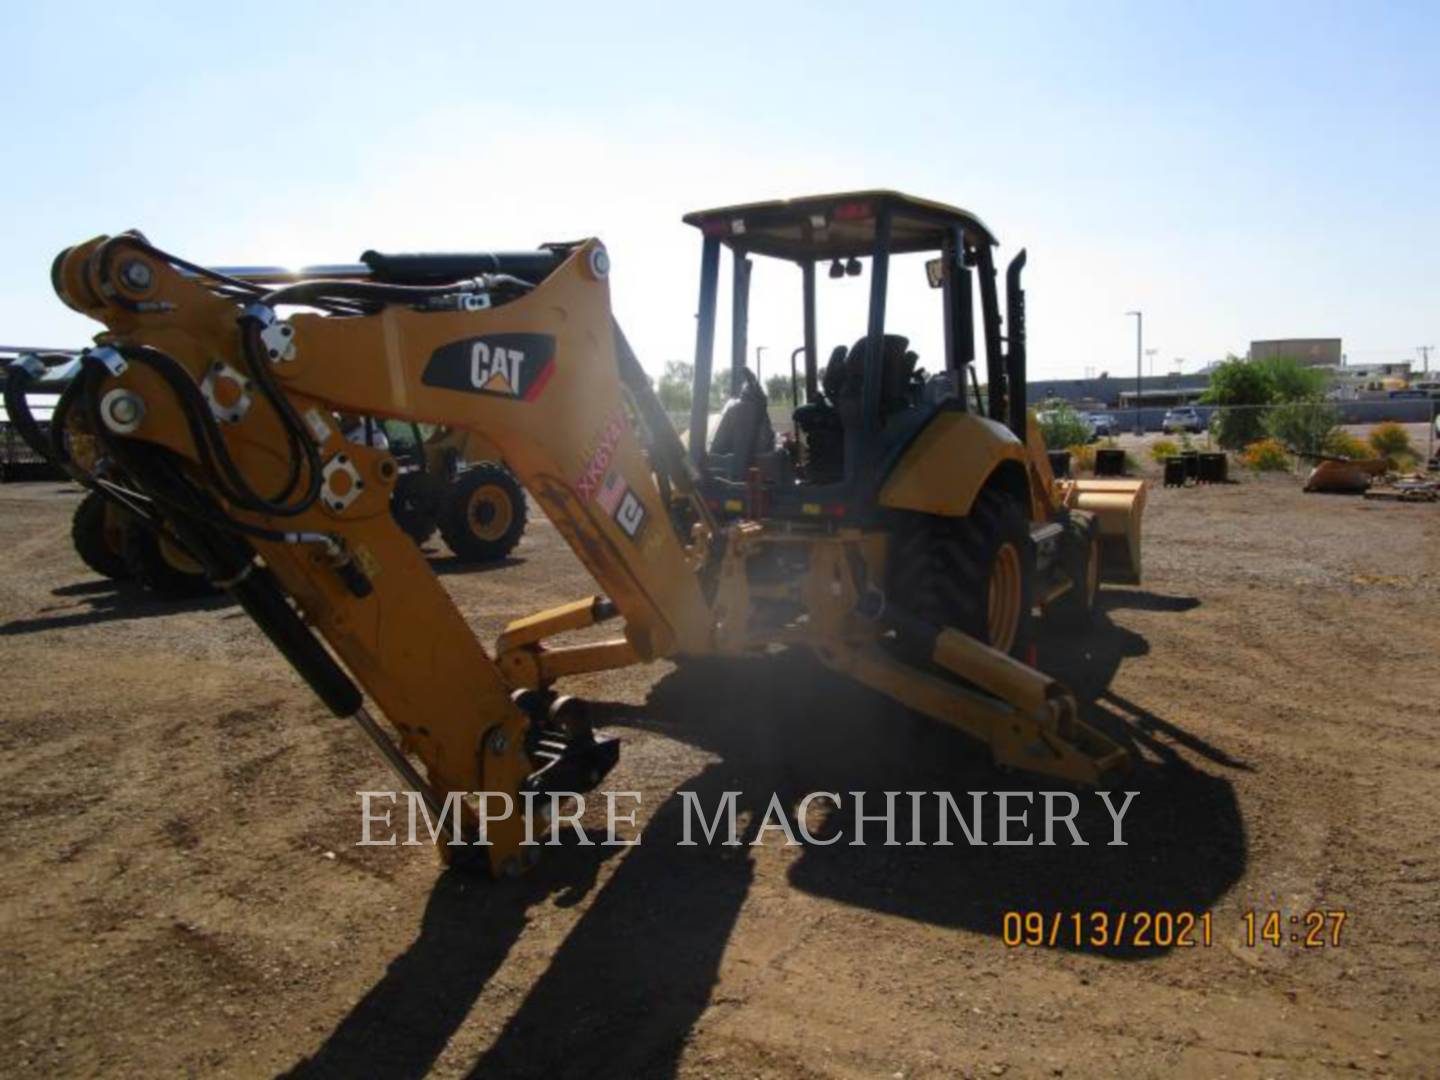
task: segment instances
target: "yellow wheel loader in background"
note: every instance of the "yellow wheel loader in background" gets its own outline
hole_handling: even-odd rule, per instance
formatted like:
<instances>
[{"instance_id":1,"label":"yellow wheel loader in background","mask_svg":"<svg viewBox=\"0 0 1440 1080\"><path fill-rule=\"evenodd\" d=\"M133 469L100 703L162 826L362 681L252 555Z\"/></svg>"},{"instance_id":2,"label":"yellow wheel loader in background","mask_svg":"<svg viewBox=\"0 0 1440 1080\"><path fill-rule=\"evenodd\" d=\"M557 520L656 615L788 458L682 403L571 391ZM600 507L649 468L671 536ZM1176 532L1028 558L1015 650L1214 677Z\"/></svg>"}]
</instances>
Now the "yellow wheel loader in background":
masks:
<instances>
[{"instance_id":1,"label":"yellow wheel loader in background","mask_svg":"<svg viewBox=\"0 0 1440 1080\"><path fill-rule=\"evenodd\" d=\"M307 274L211 270L163 252L135 233L95 239L61 253L52 272L61 299L107 327L84 357L81 394L91 429L220 586L226 587L333 711L353 718L438 816L458 791L504 795L519 813L484 823L471 805L445 819L458 840L483 834L495 873L521 869L526 822L547 793L589 790L614 766L618 744L596 736L581 707L545 692L560 677L672 656L745 655L780 645L808 648L824 663L986 743L999 763L1081 783L1107 782L1128 764L1125 750L1083 722L1069 690L1015 657L1034 611L1087 615L1102 573L1138 576L1140 485L1056 481L1025 407L1023 298L1018 257L1006 274L1010 329L1003 334L990 232L970 213L893 193L866 192L724 208L687 217L704 234L690 449L683 447L610 311L608 252L595 240L519 253L363 255L361 265ZM510 624L489 654L388 510L399 468L389 451L345 441L333 418L341 412L439 425L488 438L604 591ZM807 402L797 410L798 442L777 450L742 359L750 258L783 258L799 270L804 300ZM942 295L943 371L923 380L905 340L885 323L891 255L931 252L926 274ZM818 369L817 270L822 263L870 269L867 334ZM707 444L707 411L722 248L735 260L733 404ZM554 646L551 637L615 618L624 633L607 642ZM977 298L990 400L969 400L975 349ZM364 705L367 695L393 728L398 743Z\"/></svg>"},{"instance_id":2,"label":"yellow wheel loader in background","mask_svg":"<svg viewBox=\"0 0 1440 1080\"><path fill-rule=\"evenodd\" d=\"M466 431L392 420L382 423L389 451L395 456L399 469L391 505L396 520L419 546L427 542L438 529L456 559L479 564L496 562L509 556L522 537L527 523L527 509L523 489L510 471L498 459L498 452L481 435Z\"/></svg>"}]
</instances>

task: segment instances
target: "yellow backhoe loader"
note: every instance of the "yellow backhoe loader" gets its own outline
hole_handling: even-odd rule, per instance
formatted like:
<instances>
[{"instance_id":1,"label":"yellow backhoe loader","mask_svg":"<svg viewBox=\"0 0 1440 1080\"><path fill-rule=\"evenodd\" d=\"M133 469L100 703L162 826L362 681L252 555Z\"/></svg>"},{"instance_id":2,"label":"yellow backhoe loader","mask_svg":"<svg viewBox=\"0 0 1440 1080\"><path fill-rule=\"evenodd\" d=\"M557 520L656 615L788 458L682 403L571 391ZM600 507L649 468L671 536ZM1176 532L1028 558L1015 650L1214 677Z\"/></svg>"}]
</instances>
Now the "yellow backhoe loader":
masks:
<instances>
[{"instance_id":1,"label":"yellow backhoe loader","mask_svg":"<svg viewBox=\"0 0 1440 1080\"><path fill-rule=\"evenodd\" d=\"M784 645L809 649L827 665L987 744L998 763L1085 784L1107 783L1127 766L1126 751L1082 720L1071 692L1021 659L1033 612L1085 619L1103 574L1138 580L1140 484L1056 481L1026 407L1022 252L1006 272L1008 330L1003 330L991 232L969 212L891 192L869 191L730 207L687 216L703 235L694 401L688 450L680 441L610 311L608 252L596 239L517 253L364 255L359 265L298 273L209 269L162 251L135 232L94 239L61 253L52 272L61 299L107 327L84 357L81 416L139 490L336 714L355 718L403 780L438 814L450 792L500 792L528 810L540 794L591 789L616 761L617 743L598 737L575 702L545 692L562 676L675 656L742 655ZM389 451L345 441L333 418L341 411L476 432L492 443L604 591L512 623L488 653L388 510L398 466ZM798 438L776 449L757 382L743 365L750 262L758 256L793 264L802 282L807 400L794 417ZM885 316L892 254L933 253L925 275L939 292L945 356L929 379ZM867 333L818 366L817 268L870 270ZM707 415L722 250L733 258L731 404L710 440ZM524 866L524 814L489 823L483 851L497 874ZM623 632L607 642L555 647L553 636L614 618ZM973 394L977 320L987 369L988 401ZM471 812L449 821L458 838L472 838L479 825ZM364 705L367 695L389 723L395 739Z\"/></svg>"}]
</instances>

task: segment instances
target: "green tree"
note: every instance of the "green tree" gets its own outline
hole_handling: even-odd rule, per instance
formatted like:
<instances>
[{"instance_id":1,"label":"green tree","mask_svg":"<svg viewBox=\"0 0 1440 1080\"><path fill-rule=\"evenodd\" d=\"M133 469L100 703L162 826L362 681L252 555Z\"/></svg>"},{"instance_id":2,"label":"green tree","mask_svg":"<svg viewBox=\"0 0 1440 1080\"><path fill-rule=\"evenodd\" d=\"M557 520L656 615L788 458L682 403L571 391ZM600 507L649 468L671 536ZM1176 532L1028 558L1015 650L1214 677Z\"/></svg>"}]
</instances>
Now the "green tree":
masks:
<instances>
[{"instance_id":1,"label":"green tree","mask_svg":"<svg viewBox=\"0 0 1440 1080\"><path fill-rule=\"evenodd\" d=\"M1321 453L1328 449L1339 426L1340 413L1336 407L1326 402L1312 400L1308 401L1287 401L1276 405L1266 412L1264 425L1267 433L1293 451L1299 453Z\"/></svg>"},{"instance_id":2,"label":"green tree","mask_svg":"<svg viewBox=\"0 0 1440 1080\"><path fill-rule=\"evenodd\" d=\"M664 371L658 382L657 394L664 409L668 412L687 412L691 409L694 371L693 365L679 361L666 361Z\"/></svg>"},{"instance_id":3,"label":"green tree","mask_svg":"<svg viewBox=\"0 0 1440 1080\"><path fill-rule=\"evenodd\" d=\"M1302 364L1299 360L1291 356L1276 356L1258 362L1258 366L1270 384L1272 402L1289 402L1317 401L1323 398L1327 383L1327 376L1323 369Z\"/></svg>"},{"instance_id":4,"label":"green tree","mask_svg":"<svg viewBox=\"0 0 1440 1080\"><path fill-rule=\"evenodd\" d=\"M1261 406L1270 404L1273 396L1273 385L1261 365L1230 355L1212 373L1209 388L1200 399L1202 403L1222 406L1212 416L1212 427L1216 440L1223 448L1238 450L1262 437L1264 432Z\"/></svg>"},{"instance_id":5,"label":"green tree","mask_svg":"<svg viewBox=\"0 0 1440 1080\"><path fill-rule=\"evenodd\" d=\"M788 374L774 374L765 380L765 391L771 405L793 405L792 385Z\"/></svg>"}]
</instances>

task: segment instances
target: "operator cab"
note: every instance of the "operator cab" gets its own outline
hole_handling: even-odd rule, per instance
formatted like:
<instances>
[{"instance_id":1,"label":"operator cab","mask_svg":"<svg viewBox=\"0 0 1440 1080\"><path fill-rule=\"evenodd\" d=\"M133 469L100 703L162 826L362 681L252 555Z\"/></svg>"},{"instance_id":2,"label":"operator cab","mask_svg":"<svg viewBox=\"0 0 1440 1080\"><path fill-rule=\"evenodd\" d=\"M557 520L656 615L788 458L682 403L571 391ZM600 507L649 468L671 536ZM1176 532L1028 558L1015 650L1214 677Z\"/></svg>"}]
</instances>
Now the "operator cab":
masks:
<instances>
[{"instance_id":1,"label":"operator cab","mask_svg":"<svg viewBox=\"0 0 1440 1080\"><path fill-rule=\"evenodd\" d=\"M1003 356L991 234L978 219L963 210L894 192L876 190L732 206L690 213L684 219L704 235L689 445L707 500L716 511L778 517L857 519L900 454L939 411L972 409L1007 421L1023 441L1023 319ZM752 261L759 256L796 265L802 284L804 371L786 440L777 441L765 391L746 361ZM924 371L910 338L886 326L886 303L892 255L935 253L925 266L927 285L942 292L942 355L930 359L934 374ZM821 364L816 296L820 269L831 279L860 276L867 262L870 276L866 333L855 342L835 345ZM729 252L731 269L731 363L724 387L730 395L710 440L710 396L722 248ZM975 373L975 291L979 294L990 401L982 405ZM1018 278L1023 252L1011 269L1011 310L1020 313ZM1017 373L1019 394L1009 394Z\"/></svg>"}]
</instances>

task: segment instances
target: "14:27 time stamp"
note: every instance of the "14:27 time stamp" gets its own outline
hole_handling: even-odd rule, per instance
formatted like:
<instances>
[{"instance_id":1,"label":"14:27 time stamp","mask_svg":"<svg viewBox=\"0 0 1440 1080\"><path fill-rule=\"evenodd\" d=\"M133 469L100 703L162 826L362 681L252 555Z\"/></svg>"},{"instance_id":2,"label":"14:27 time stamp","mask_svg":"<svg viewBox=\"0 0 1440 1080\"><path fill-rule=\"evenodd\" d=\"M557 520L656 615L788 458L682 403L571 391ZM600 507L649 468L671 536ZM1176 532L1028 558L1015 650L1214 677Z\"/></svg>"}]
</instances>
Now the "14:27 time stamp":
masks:
<instances>
[{"instance_id":1,"label":"14:27 time stamp","mask_svg":"<svg viewBox=\"0 0 1440 1080\"><path fill-rule=\"evenodd\" d=\"M1212 912L1168 911L1094 911L1006 911L1002 918L1002 941L1007 948L1028 947L1168 949L1213 946L1216 920ZM1338 910L1309 910L1292 914L1276 910L1246 910L1241 917L1241 945L1252 948L1267 945L1277 948L1287 944L1308 949L1339 947L1348 912Z\"/></svg>"}]
</instances>

